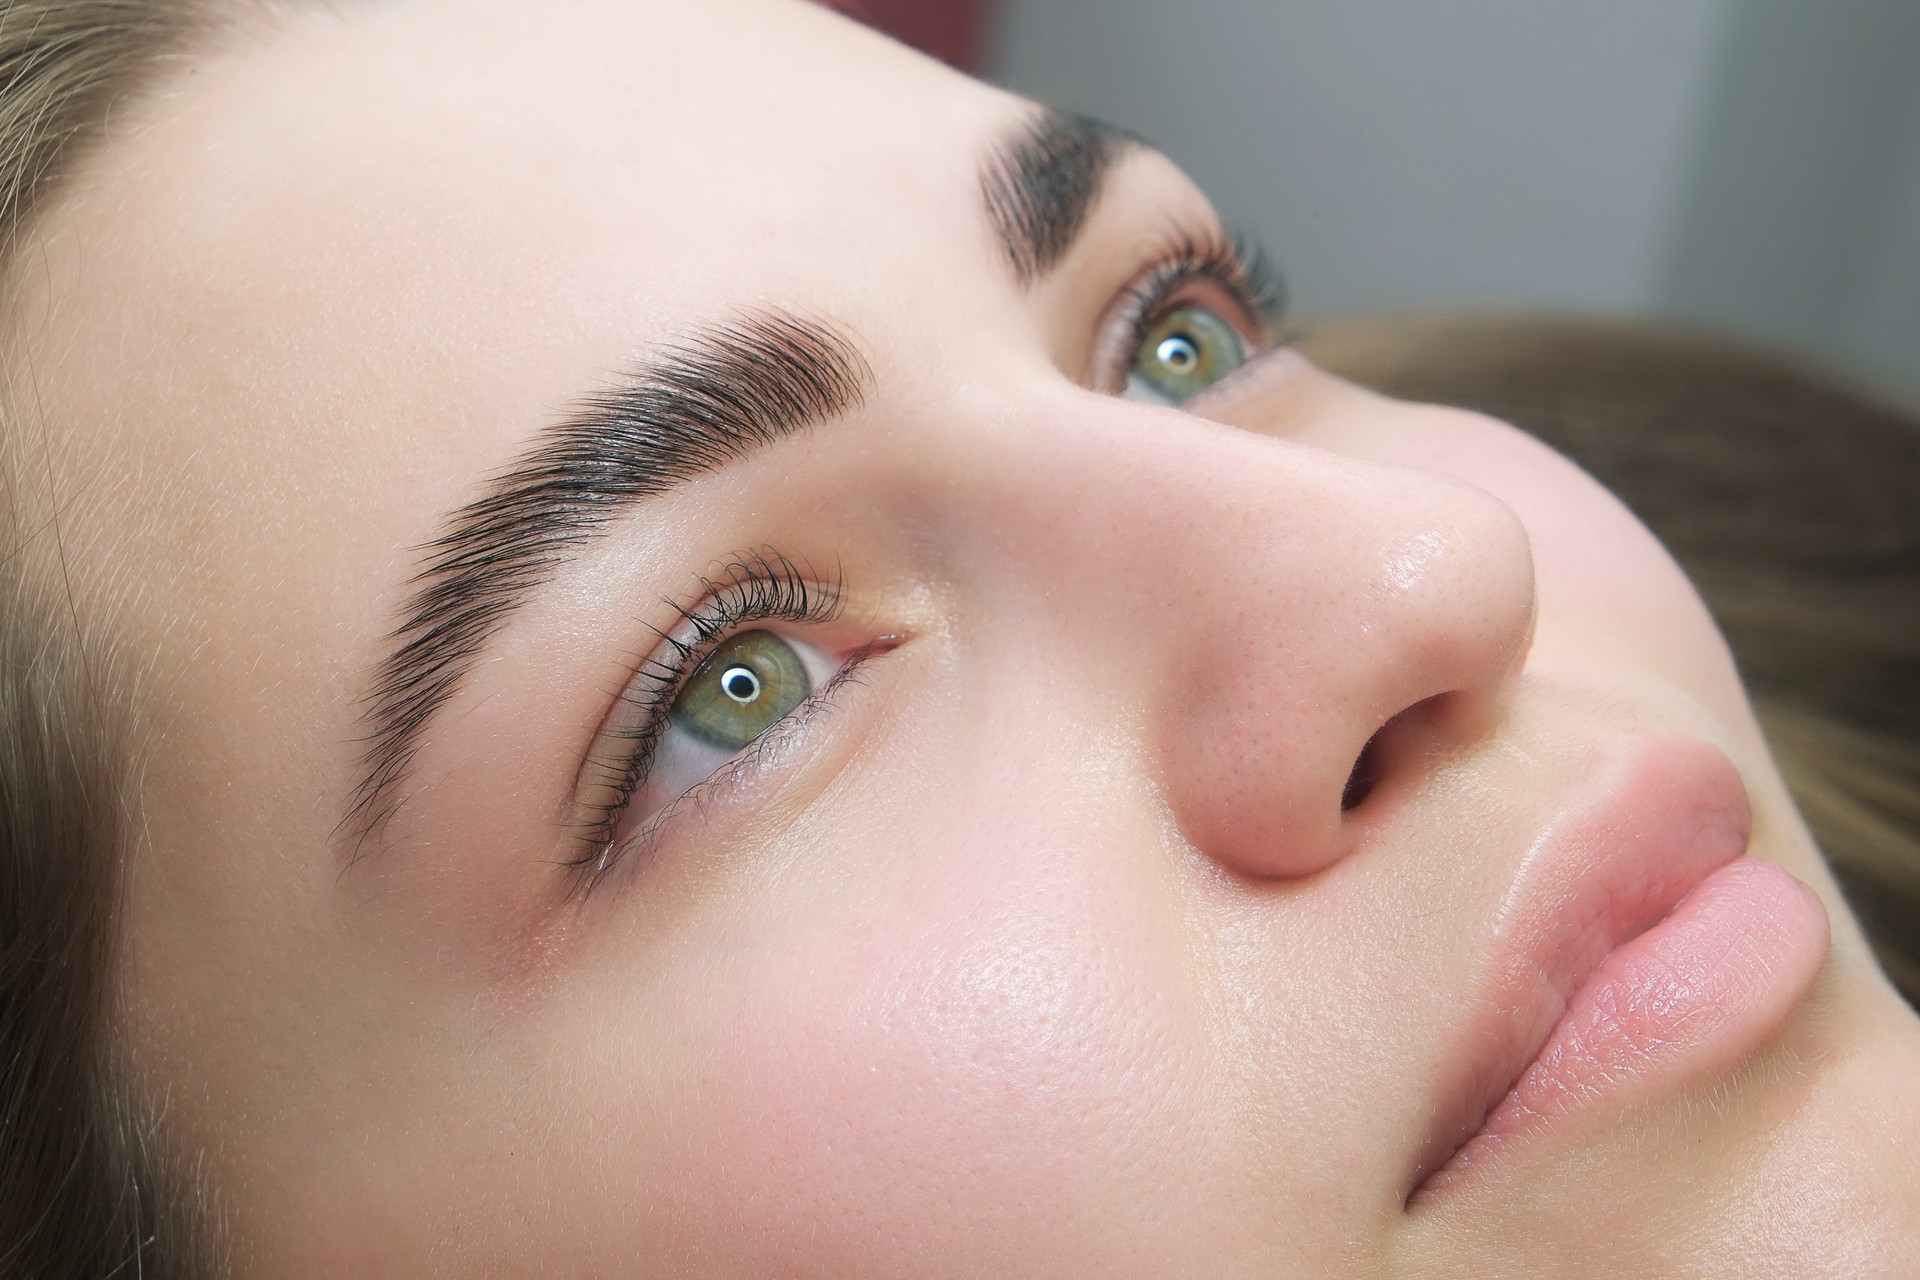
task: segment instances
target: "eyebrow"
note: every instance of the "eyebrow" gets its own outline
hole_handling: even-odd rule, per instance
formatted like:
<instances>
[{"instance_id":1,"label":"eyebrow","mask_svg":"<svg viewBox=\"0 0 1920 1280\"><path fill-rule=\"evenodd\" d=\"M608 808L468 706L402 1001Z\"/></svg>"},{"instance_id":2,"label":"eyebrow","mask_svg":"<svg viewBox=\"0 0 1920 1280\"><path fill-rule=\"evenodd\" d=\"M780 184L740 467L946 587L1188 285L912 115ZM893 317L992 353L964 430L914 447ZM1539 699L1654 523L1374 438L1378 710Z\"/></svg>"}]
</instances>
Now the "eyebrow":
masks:
<instances>
[{"instance_id":1,"label":"eyebrow","mask_svg":"<svg viewBox=\"0 0 1920 1280\"><path fill-rule=\"evenodd\" d=\"M1090 117L1044 108L1025 126L995 148L981 174L981 186L987 215L1016 280L1023 286L1031 286L1053 269L1073 244L1117 163L1127 154L1146 146L1137 136Z\"/></svg>"},{"instance_id":2,"label":"eyebrow","mask_svg":"<svg viewBox=\"0 0 1920 1280\"><path fill-rule=\"evenodd\" d=\"M486 646L517 612L626 509L862 405L874 382L870 365L853 341L829 326L779 310L748 313L668 343L643 365L551 426L477 498L453 511L428 545L365 697L360 774L338 830L351 838L354 859L398 811L400 789L437 713L456 695ZM1044 108L990 151L979 175L985 213L1017 282L1029 287L1059 263L1086 222L1114 165L1139 140L1090 118Z\"/></svg>"}]
</instances>

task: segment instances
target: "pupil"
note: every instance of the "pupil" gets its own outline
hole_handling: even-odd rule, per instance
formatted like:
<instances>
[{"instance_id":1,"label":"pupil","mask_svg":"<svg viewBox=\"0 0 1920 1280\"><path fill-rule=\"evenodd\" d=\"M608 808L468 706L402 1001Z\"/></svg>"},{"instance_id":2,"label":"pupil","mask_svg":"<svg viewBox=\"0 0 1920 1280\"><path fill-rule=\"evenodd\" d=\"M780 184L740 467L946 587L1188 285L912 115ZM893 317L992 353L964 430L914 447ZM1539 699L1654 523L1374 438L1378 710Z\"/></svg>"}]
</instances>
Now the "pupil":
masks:
<instances>
[{"instance_id":1,"label":"pupil","mask_svg":"<svg viewBox=\"0 0 1920 1280\"><path fill-rule=\"evenodd\" d=\"M1156 354L1163 363L1177 370L1184 371L1194 365L1198 358L1197 349L1191 340L1183 335L1174 335L1167 338L1161 343Z\"/></svg>"},{"instance_id":2,"label":"pupil","mask_svg":"<svg viewBox=\"0 0 1920 1280\"><path fill-rule=\"evenodd\" d=\"M721 686L724 693L732 700L743 705L753 701L760 695L761 683L756 674L746 667L732 667L721 676Z\"/></svg>"}]
</instances>

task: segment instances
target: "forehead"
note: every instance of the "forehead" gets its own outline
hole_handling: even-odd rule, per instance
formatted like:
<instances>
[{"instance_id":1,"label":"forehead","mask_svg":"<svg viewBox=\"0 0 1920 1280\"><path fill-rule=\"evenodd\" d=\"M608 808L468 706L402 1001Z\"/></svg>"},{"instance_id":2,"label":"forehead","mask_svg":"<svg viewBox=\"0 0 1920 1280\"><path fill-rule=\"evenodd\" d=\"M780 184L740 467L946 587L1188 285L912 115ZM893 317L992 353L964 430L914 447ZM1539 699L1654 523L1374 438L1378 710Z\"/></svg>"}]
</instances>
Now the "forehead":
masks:
<instances>
[{"instance_id":1,"label":"forehead","mask_svg":"<svg viewBox=\"0 0 1920 1280\"><path fill-rule=\"evenodd\" d=\"M232 372L292 342L312 377L322 341L347 365L378 351L488 351L507 333L524 363L546 345L573 351L617 333L599 368L629 356L646 336L719 307L799 294L816 307L863 301L856 284L894 254L926 261L929 240L985 247L973 171L986 136L1020 109L1016 103L800 0L532 5L510 0L410 0L298 12L270 31L241 29L223 50L185 65L50 220L37 287L94 335L127 327L155 345L186 328ZM113 352L118 368L138 353L138 341Z\"/></svg>"},{"instance_id":2,"label":"forehead","mask_svg":"<svg viewBox=\"0 0 1920 1280\"><path fill-rule=\"evenodd\" d=\"M408 547L430 531L424 495L451 499L534 427L632 361L658 336L738 307L783 305L852 322L928 288L931 264L979 278L997 258L980 215L979 152L1021 109L1017 103L800 0L534 5L511 0L413 0L301 12L270 31L248 30L172 77L140 128L116 140L50 216L12 337L41 374L44 415L91 457L124 459L175 518L216 517L276 488L298 493L344 457L441 485L438 495L407 487L423 525L393 532ZM253 512L266 532L296 516L283 491ZM355 491L381 496L363 473Z\"/></svg>"},{"instance_id":3,"label":"forehead","mask_svg":"<svg viewBox=\"0 0 1920 1280\"><path fill-rule=\"evenodd\" d=\"M550 305L577 316L609 296L646 301L654 319L708 307L730 292L820 286L854 246L872 258L946 232L978 237L971 173L984 132L1017 109L1011 101L800 0L531 5L511 0L418 0L305 15L178 78L159 125L126 149L127 202L150 229L141 246L159 269L203 279L195 307L330 290L345 295L377 279L369 312L408 304L440 311L447 322Z\"/></svg>"}]
</instances>

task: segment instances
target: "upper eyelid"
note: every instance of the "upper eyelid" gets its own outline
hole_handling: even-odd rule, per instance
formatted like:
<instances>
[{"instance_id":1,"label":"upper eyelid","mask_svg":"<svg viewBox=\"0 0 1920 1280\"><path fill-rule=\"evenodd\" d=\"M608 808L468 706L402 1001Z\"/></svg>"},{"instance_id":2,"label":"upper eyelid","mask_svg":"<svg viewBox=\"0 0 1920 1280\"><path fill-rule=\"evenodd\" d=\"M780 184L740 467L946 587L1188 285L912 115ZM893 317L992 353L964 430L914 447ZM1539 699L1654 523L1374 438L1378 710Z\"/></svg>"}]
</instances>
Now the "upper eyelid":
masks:
<instances>
[{"instance_id":1,"label":"upper eyelid","mask_svg":"<svg viewBox=\"0 0 1920 1280\"><path fill-rule=\"evenodd\" d=\"M1153 322L1183 304L1183 295L1196 286L1213 288L1225 296L1229 313L1226 318L1237 321L1235 327L1251 330L1249 336L1256 339L1266 331L1267 323L1259 308L1233 282L1203 268L1196 268L1177 279L1166 283L1157 297L1149 301L1138 313L1139 327L1150 327Z\"/></svg>"},{"instance_id":2,"label":"upper eyelid","mask_svg":"<svg viewBox=\"0 0 1920 1280\"><path fill-rule=\"evenodd\" d=\"M1174 233L1154 262L1162 267L1184 263L1189 269L1163 291L1170 296L1182 285L1194 281L1213 283L1225 291L1256 333L1263 334L1277 327L1285 308L1284 290L1277 272L1263 248L1253 239L1236 233L1220 223L1213 223L1197 234L1184 231Z\"/></svg>"}]
</instances>

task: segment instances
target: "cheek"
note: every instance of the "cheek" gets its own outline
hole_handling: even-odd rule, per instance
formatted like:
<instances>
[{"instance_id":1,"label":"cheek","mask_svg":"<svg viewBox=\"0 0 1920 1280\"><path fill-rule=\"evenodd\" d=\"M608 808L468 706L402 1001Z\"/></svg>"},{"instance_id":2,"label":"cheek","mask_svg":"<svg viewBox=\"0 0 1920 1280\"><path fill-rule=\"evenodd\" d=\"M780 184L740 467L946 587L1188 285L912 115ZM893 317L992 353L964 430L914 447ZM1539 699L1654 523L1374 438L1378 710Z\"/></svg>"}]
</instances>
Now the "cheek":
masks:
<instances>
[{"instance_id":1,"label":"cheek","mask_svg":"<svg viewBox=\"0 0 1920 1280\"><path fill-rule=\"evenodd\" d=\"M887 909L824 931L785 932L730 972L707 1006L690 1080L702 1119L682 1206L750 1273L909 1274L939 1256L1001 1273L1116 1254L1124 1241L1175 1228L1168 1186L1194 1188L1215 1160L1202 1111L1206 1034L1178 933L1113 890L1067 876L1044 895L977 879L891 900Z\"/></svg>"}]
</instances>

